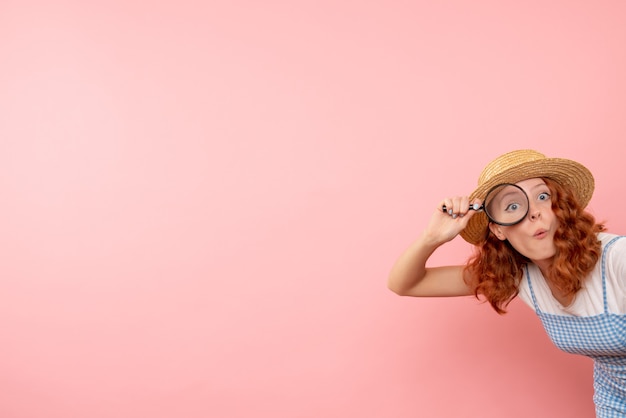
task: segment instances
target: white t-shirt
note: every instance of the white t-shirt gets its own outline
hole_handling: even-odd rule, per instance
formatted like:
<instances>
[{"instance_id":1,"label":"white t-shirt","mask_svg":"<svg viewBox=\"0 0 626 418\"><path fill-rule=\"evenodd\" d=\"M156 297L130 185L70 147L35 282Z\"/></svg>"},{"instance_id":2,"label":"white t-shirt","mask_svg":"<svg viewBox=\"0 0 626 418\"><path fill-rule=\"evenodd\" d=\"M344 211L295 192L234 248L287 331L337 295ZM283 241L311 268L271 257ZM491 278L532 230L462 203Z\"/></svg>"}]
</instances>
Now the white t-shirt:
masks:
<instances>
[{"instance_id":1,"label":"white t-shirt","mask_svg":"<svg viewBox=\"0 0 626 418\"><path fill-rule=\"evenodd\" d=\"M602 254L593 270L583 282L582 287L576 294L571 304L565 307L554 298L540 270L536 265L529 263L527 267L539 308L543 313L580 316L592 316L604 312L602 280L602 257L606 257L606 272L605 270L608 310L612 313L626 314L626 237L617 240L605 253L604 246L618 235L601 233L598 236L602 243ZM525 272L519 288L519 297L534 310L534 306Z\"/></svg>"}]
</instances>

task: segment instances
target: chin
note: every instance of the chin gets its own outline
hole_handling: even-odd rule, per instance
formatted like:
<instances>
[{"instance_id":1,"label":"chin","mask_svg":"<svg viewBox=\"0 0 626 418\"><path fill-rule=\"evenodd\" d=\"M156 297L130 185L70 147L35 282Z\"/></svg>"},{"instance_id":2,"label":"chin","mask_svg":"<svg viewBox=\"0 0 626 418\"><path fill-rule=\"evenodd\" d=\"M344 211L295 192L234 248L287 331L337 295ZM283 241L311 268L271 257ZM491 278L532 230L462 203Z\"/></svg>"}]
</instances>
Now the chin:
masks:
<instances>
[{"instance_id":1,"label":"chin","mask_svg":"<svg viewBox=\"0 0 626 418\"><path fill-rule=\"evenodd\" d=\"M539 252L537 251L533 252L532 256L527 257L532 261L537 264L537 262L543 262L543 263L552 261L556 254L556 250L551 250L553 251L545 251Z\"/></svg>"}]
</instances>

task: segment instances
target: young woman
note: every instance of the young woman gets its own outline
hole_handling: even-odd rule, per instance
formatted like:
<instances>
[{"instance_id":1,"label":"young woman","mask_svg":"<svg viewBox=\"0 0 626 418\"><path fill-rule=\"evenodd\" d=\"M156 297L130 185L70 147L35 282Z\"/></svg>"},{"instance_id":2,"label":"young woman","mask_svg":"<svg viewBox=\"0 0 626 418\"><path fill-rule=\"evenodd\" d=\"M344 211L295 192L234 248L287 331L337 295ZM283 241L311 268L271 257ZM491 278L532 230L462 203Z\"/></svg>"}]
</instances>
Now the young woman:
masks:
<instances>
[{"instance_id":1,"label":"young woman","mask_svg":"<svg viewBox=\"0 0 626 418\"><path fill-rule=\"evenodd\" d=\"M388 285L391 290L402 296L452 296L473 295L486 299L498 313L503 314L508 303L517 295L534 309L554 344L564 351L591 357L594 361L594 400L598 418L626 418L626 239L609 233L584 209L590 200L594 189L594 179L589 170L575 161L558 158L548 158L535 150L519 150L502 155L487 165L480 176L478 188L469 196L450 197L441 201L421 235L399 258L391 270ZM476 251L465 266L426 267L427 260L438 247L459 235L476 247Z\"/></svg>"}]
</instances>

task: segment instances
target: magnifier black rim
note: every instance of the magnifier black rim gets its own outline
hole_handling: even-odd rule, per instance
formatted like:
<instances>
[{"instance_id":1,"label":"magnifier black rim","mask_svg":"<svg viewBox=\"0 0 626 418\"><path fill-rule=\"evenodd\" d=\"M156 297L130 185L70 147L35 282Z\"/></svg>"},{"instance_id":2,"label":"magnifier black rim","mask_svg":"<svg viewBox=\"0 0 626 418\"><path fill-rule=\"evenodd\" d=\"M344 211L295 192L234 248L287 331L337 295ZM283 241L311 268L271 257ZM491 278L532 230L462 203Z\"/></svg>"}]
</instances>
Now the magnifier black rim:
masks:
<instances>
[{"instance_id":1,"label":"magnifier black rim","mask_svg":"<svg viewBox=\"0 0 626 418\"><path fill-rule=\"evenodd\" d=\"M521 187L516 184L512 183L508 183L500 183L496 185L489 189L487 193L483 202L483 210L485 214L491 222L501 226L512 226L517 224L523 221L527 216L530 209L530 205L529 198L525 191ZM499 222L495 220L489 215L486 204L488 196L495 190L504 186L509 186L509 185L517 188L522 191L526 198L528 203L526 212L524 214L520 219L514 222Z\"/></svg>"}]
</instances>

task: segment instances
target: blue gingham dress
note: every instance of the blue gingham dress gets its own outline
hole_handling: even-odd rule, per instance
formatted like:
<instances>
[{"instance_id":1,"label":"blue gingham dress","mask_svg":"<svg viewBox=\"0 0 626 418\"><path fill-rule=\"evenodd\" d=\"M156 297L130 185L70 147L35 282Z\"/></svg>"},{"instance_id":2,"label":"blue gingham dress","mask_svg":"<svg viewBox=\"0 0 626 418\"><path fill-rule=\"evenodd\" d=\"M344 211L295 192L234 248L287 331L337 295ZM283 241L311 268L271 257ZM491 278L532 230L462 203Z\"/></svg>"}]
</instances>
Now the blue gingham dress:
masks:
<instances>
[{"instance_id":1,"label":"blue gingham dress","mask_svg":"<svg viewBox=\"0 0 626 418\"><path fill-rule=\"evenodd\" d=\"M606 292L606 250L619 239L624 237L614 237L603 247L601 263L604 312L590 316L561 315L542 312L538 305L528 270L526 268L526 276L535 310L552 342L560 349L569 353L587 356L594 360L594 400L597 418L626 418L626 314L611 313L608 308Z\"/></svg>"}]
</instances>

